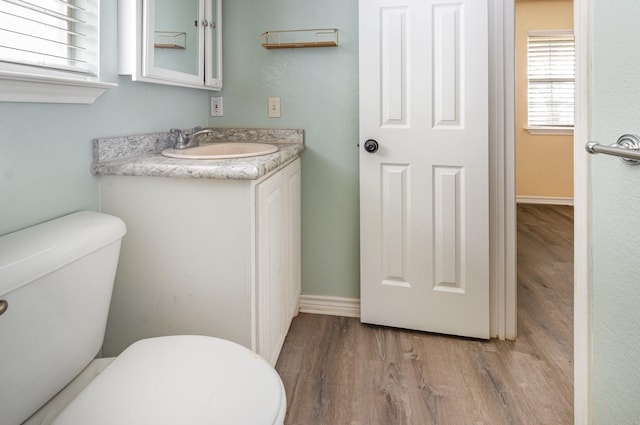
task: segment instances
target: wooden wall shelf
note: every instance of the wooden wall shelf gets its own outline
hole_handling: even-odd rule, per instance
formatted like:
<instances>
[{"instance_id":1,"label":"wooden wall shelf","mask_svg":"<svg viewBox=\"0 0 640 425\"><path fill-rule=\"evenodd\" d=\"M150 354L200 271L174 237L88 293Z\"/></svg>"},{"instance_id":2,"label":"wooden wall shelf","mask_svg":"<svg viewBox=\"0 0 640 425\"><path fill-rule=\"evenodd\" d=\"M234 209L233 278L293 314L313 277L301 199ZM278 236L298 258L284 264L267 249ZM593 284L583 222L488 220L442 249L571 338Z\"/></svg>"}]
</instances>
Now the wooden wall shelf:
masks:
<instances>
[{"instance_id":1,"label":"wooden wall shelf","mask_svg":"<svg viewBox=\"0 0 640 425\"><path fill-rule=\"evenodd\" d=\"M267 49L300 48L325 47L336 47L338 44L338 30L335 28L326 28L324 29L283 30L273 31L267 31L261 35L261 46Z\"/></svg>"}]
</instances>

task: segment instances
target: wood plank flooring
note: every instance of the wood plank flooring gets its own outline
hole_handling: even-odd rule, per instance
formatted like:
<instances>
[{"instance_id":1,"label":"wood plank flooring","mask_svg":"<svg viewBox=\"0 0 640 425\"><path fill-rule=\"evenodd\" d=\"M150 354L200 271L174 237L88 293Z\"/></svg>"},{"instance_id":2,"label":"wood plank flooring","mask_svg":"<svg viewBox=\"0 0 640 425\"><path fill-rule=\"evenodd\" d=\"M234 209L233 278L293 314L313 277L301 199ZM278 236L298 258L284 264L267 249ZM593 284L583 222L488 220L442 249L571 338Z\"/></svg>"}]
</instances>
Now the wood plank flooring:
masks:
<instances>
[{"instance_id":1,"label":"wood plank flooring","mask_svg":"<svg viewBox=\"0 0 640 425\"><path fill-rule=\"evenodd\" d=\"M543 424L573 424L573 357L572 208L559 206L518 205L518 339L514 341L483 341L361 324L358 319L321 315L301 314L294 319L276 367L285 385L288 405L285 423L291 425L392 425Z\"/></svg>"}]
</instances>

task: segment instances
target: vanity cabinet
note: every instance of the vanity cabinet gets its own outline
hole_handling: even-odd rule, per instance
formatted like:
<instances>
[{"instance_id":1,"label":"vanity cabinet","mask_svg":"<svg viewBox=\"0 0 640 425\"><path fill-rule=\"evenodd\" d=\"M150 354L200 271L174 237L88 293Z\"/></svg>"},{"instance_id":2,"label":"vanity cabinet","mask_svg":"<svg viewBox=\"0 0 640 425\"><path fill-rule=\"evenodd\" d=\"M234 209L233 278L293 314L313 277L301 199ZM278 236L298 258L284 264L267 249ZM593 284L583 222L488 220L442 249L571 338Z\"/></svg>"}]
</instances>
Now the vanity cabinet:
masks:
<instances>
[{"instance_id":1,"label":"vanity cabinet","mask_svg":"<svg viewBox=\"0 0 640 425\"><path fill-rule=\"evenodd\" d=\"M138 81L213 90L222 90L222 0L118 0L118 40L119 74L131 76L133 81Z\"/></svg>"},{"instance_id":2,"label":"vanity cabinet","mask_svg":"<svg viewBox=\"0 0 640 425\"><path fill-rule=\"evenodd\" d=\"M258 180L238 180L105 175L100 177L101 211L121 217L127 225L127 234L123 240L103 350L106 356L116 355L136 340L162 335L191 334L210 335L234 341L254 350L275 365L292 318L297 314L300 290L300 159L296 160Z\"/></svg>"},{"instance_id":3,"label":"vanity cabinet","mask_svg":"<svg viewBox=\"0 0 640 425\"><path fill-rule=\"evenodd\" d=\"M296 163L257 186L257 266L258 280L261 284L257 288L257 308L258 322L266 325L258 326L257 351L274 364L288 330L292 318L297 314L299 301L301 273L300 266L300 219L301 215L300 184L300 165Z\"/></svg>"}]
</instances>

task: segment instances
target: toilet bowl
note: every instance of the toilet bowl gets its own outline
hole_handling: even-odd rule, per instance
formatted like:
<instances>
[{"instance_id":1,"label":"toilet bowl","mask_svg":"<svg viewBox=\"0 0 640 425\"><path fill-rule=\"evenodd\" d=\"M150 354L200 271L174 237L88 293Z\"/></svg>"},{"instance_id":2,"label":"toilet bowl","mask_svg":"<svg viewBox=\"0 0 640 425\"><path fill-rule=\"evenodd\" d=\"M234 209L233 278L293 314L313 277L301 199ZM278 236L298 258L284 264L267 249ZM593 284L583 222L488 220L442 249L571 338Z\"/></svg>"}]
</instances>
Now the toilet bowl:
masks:
<instances>
[{"instance_id":1,"label":"toilet bowl","mask_svg":"<svg viewBox=\"0 0 640 425\"><path fill-rule=\"evenodd\" d=\"M130 425L137 424L170 425L179 424L283 424L285 405L284 389L275 370L261 357L238 344L217 338L202 336L169 336L141 340L131 345L88 385L54 421L53 425L113 424Z\"/></svg>"},{"instance_id":2,"label":"toilet bowl","mask_svg":"<svg viewBox=\"0 0 640 425\"><path fill-rule=\"evenodd\" d=\"M3 347L0 368L0 415L3 425L19 425L31 416L30 423L52 423L56 425L127 425L164 424L205 425L222 424L273 425L283 423L286 407L286 398L281 379L271 365L255 353L235 343L214 337L189 335L159 337L141 340L131 345L102 370L71 400L62 400L66 391L60 391L89 365L93 365L102 343L121 239L126 231L124 223L116 217L88 211L83 211L0 237L0 335Z\"/></svg>"}]
</instances>

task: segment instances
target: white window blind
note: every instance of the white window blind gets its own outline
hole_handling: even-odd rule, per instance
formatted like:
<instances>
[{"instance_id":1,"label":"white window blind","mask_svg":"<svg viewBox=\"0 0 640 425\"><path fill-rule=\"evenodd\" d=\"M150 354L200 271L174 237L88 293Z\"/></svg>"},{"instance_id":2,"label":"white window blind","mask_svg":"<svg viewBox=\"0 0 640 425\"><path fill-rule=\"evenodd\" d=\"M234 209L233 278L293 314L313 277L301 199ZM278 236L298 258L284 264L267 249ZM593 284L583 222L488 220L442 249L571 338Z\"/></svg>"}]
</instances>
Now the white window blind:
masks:
<instances>
[{"instance_id":1,"label":"white window blind","mask_svg":"<svg viewBox=\"0 0 640 425\"><path fill-rule=\"evenodd\" d=\"M0 64L2 69L48 75L60 75L60 72L72 78L93 79L98 76L99 56L98 40L99 0L0 0Z\"/></svg>"},{"instance_id":2,"label":"white window blind","mask_svg":"<svg viewBox=\"0 0 640 425\"><path fill-rule=\"evenodd\" d=\"M573 127L574 123L575 62L575 56L574 37L570 31L559 31L558 32L536 33L529 33L528 42L528 123L529 127Z\"/></svg>"}]
</instances>

